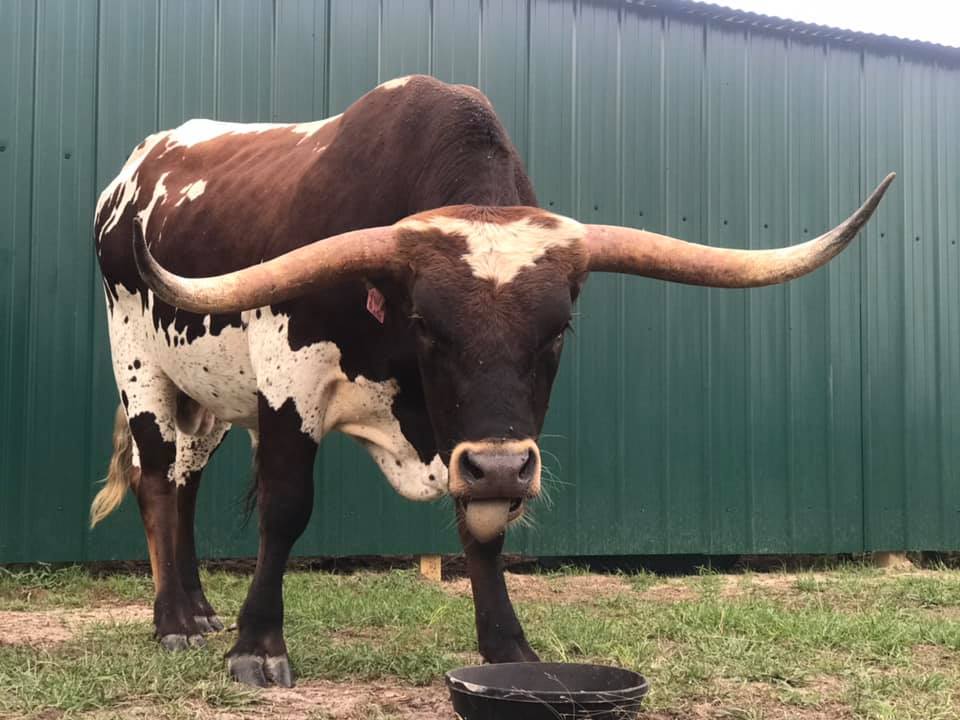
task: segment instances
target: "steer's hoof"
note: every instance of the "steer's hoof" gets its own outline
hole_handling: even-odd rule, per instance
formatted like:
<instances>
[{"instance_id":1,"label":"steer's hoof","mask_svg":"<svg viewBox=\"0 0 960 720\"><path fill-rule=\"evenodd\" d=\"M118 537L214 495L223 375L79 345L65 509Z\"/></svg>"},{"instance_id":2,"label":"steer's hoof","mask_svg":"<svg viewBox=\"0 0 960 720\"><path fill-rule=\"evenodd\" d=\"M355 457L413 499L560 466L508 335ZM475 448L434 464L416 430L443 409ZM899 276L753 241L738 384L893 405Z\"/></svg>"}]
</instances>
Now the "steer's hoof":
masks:
<instances>
[{"instance_id":1,"label":"steer's hoof","mask_svg":"<svg viewBox=\"0 0 960 720\"><path fill-rule=\"evenodd\" d=\"M187 650L189 647L188 637L183 634L170 634L160 637L160 643L164 650L171 652L177 652Z\"/></svg>"},{"instance_id":2,"label":"steer's hoof","mask_svg":"<svg viewBox=\"0 0 960 720\"><path fill-rule=\"evenodd\" d=\"M288 688L293 687L294 683L292 670L287 655L273 657L267 657L264 666L266 676L278 686Z\"/></svg>"},{"instance_id":3,"label":"steer's hoof","mask_svg":"<svg viewBox=\"0 0 960 720\"><path fill-rule=\"evenodd\" d=\"M293 686L293 678L289 661L286 655L266 658L255 655L238 655L227 658L228 672L232 678L243 684L258 687L266 687L273 683L278 686L288 688Z\"/></svg>"},{"instance_id":4,"label":"steer's hoof","mask_svg":"<svg viewBox=\"0 0 960 720\"><path fill-rule=\"evenodd\" d=\"M201 634L215 633L223 630L223 624L217 616L208 616L199 615L194 616L194 620Z\"/></svg>"},{"instance_id":5,"label":"steer's hoof","mask_svg":"<svg viewBox=\"0 0 960 720\"><path fill-rule=\"evenodd\" d=\"M184 651L190 648L201 648L207 645L202 635L169 634L161 637L159 642L165 651L174 652Z\"/></svg>"}]
</instances>

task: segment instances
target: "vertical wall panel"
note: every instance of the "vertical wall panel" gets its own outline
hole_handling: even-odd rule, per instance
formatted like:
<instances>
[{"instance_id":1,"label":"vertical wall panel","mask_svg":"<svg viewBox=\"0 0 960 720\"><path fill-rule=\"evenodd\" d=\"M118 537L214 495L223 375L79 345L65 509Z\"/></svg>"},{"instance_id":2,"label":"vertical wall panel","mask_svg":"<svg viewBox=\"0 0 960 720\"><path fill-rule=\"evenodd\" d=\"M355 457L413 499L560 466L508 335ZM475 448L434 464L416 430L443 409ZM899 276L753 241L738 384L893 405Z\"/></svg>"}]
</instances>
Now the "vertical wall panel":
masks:
<instances>
[{"instance_id":1,"label":"vertical wall panel","mask_svg":"<svg viewBox=\"0 0 960 720\"><path fill-rule=\"evenodd\" d=\"M341 113L349 104L378 84L379 74L380 0L330 0L329 57L329 114Z\"/></svg>"},{"instance_id":2,"label":"vertical wall panel","mask_svg":"<svg viewBox=\"0 0 960 720\"><path fill-rule=\"evenodd\" d=\"M271 117L273 44L273 4L271 0L234 0L218 3L217 64L217 119L244 122L269 121Z\"/></svg>"},{"instance_id":3,"label":"vertical wall panel","mask_svg":"<svg viewBox=\"0 0 960 720\"><path fill-rule=\"evenodd\" d=\"M709 429L706 499L710 509L709 550L720 553L750 544L750 489L748 478L747 448L749 429L746 399L749 386L748 366L743 361L748 342L748 292L712 289L709 293L710 304L708 377ZM748 153L747 130L748 55L745 32L716 31L708 34L706 40L706 175L707 189L704 241L711 246L745 248L749 237L747 196L742 187L728 181L732 177L746 177Z\"/></svg>"},{"instance_id":4,"label":"vertical wall panel","mask_svg":"<svg viewBox=\"0 0 960 720\"><path fill-rule=\"evenodd\" d=\"M956 280L960 275L960 204L954 200L960 196L960 144L951 140L960 136L960 83L956 82L955 70L942 66L937 68L935 93L937 146L935 194L935 220L938 233L939 264L935 271L937 275L938 352L939 436L941 463L938 474L940 495L934 507L927 509L939 512L942 533L936 544L943 547L960 547L960 483L955 480L960 474L960 401L960 285Z\"/></svg>"},{"instance_id":5,"label":"vertical wall panel","mask_svg":"<svg viewBox=\"0 0 960 720\"><path fill-rule=\"evenodd\" d=\"M789 365L788 338L789 292L783 285L753 290L748 295L750 345L746 360L750 382L748 397L750 417L749 465L752 512L750 519L754 541L759 551L768 552L792 546L790 532L792 520L788 488L791 481L788 412ZM749 248L760 249L780 246L787 236L788 190L787 100L787 48L785 38L751 32L749 39L748 158Z\"/></svg>"},{"instance_id":6,"label":"vertical wall panel","mask_svg":"<svg viewBox=\"0 0 960 720\"><path fill-rule=\"evenodd\" d=\"M445 82L469 84L475 86L479 85L480 45L482 14L483 4L482 0L452 0L449 2L435 3L432 21L432 63L431 74Z\"/></svg>"},{"instance_id":7,"label":"vertical wall panel","mask_svg":"<svg viewBox=\"0 0 960 720\"><path fill-rule=\"evenodd\" d=\"M827 374L829 404L828 433L828 486L830 495L827 533L835 550L856 551L863 544L863 423L861 401L861 258L870 239L868 233L862 233L855 246L833 260L827 271L829 278L828 315L829 337L829 363ZM859 52L829 47L826 71L826 157L827 214L823 227L831 227L842 221L861 200L860 164L861 58ZM821 228L808 228L813 232L820 232ZM864 184L870 187L872 178Z\"/></svg>"},{"instance_id":8,"label":"vertical wall panel","mask_svg":"<svg viewBox=\"0 0 960 720\"><path fill-rule=\"evenodd\" d=\"M599 273L589 279L578 303L580 320L575 341L567 351L576 353L579 378L577 431L570 438L580 449L566 476L578 478L575 489L579 511L576 524L563 533L579 548L596 545L598 555L606 553L616 538L609 536L609 527L623 528L631 518L622 503L610 504L611 494L618 497L626 480L623 460L625 437L622 375L626 370L622 347L623 295L624 277ZM572 149L576 171L574 216L584 222L617 224L621 221L620 170L619 59L620 41L618 7L586 1L579 6L575 51L575 104L573 112L576 132ZM607 445L608 452L598 455L589 451L598 444Z\"/></svg>"},{"instance_id":9,"label":"vertical wall panel","mask_svg":"<svg viewBox=\"0 0 960 720\"><path fill-rule=\"evenodd\" d=\"M511 531L509 549L535 554L842 552L877 549L955 549L960 546L960 298L960 215L955 201L960 187L960 62L936 64L905 47L901 56L631 4L596 0L79 0L75 3L0 1L0 535L0 561L143 558L141 525L133 501L90 534L86 529L87 506L107 463L116 397L91 236L94 199L145 135L198 116L240 121L297 121L333 115L384 80L418 71L483 88L522 154L543 207L591 222L622 223L721 247L768 248L813 237L847 216L890 169L900 177L855 245L822 270L787 286L738 291L685 287L647 279L596 275L584 287L541 442L553 505L536 510L536 528ZM311 556L457 550L449 502L417 506L396 496L357 443L336 435L325 441L317 459L315 518L294 551ZM207 556L251 555L256 549L256 521L244 524L241 499L251 471L247 433L233 432L204 475L198 514L198 545Z\"/></svg>"},{"instance_id":10,"label":"vertical wall panel","mask_svg":"<svg viewBox=\"0 0 960 720\"><path fill-rule=\"evenodd\" d=\"M938 385L938 298L940 277L936 271L942 261L937 220L936 90L934 66L905 60L902 64L903 78L903 103L913 111L904 115L904 152L905 264L903 269L905 286L904 330L905 364L905 403L903 420L907 469L904 478L903 510L906 523L905 544L911 547L924 547L944 535L943 519L939 512L931 512L941 501L942 465L938 431L941 398ZM928 478L927 482L915 483L912 478Z\"/></svg>"},{"instance_id":11,"label":"vertical wall panel","mask_svg":"<svg viewBox=\"0 0 960 720\"><path fill-rule=\"evenodd\" d=\"M159 88L159 128L172 128L191 118L214 118L217 114L217 86L219 66L217 62L218 38L217 0L164 0L160 3Z\"/></svg>"},{"instance_id":12,"label":"vertical wall panel","mask_svg":"<svg viewBox=\"0 0 960 720\"><path fill-rule=\"evenodd\" d=\"M563 0L532 0L531 7L529 92L530 96L530 126L539 130L530 137L527 167L542 207L568 215L574 213L574 156L572 152L556 153L557 144L572 149L574 134L574 4ZM568 537L568 529L575 527L579 519L578 484L572 482L571 468L577 463L578 447L575 436L579 410L578 333L567 336L560 369L551 398L551 409L544 427L542 440L545 490L554 501L553 507L536 509L538 530L527 538L526 550L543 553L546 548L558 547L560 552L572 552L574 537ZM579 311L575 311L574 329L579 328Z\"/></svg>"},{"instance_id":13,"label":"vertical wall panel","mask_svg":"<svg viewBox=\"0 0 960 720\"><path fill-rule=\"evenodd\" d=\"M510 0L484 0L482 12L480 46L480 88L490 98L499 116L522 155L526 158L528 142L527 105L529 41L528 14L527 3ZM568 5L574 4L567 0Z\"/></svg>"},{"instance_id":14,"label":"vertical wall panel","mask_svg":"<svg viewBox=\"0 0 960 720\"><path fill-rule=\"evenodd\" d=\"M705 548L710 507L706 493L707 459L709 444L709 397L706 384L709 359L708 332L710 307L708 289L670 283L665 295L667 378L662 390L666 395L664 417L667 472L669 480L665 505L661 511L666 514L666 536L662 538L666 551L681 553L701 552ZM704 142L704 26L672 18L667 23L668 42L664 54L664 215L663 232L695 242L704 242L704 224L706 157Z\"/></svg>"},{"instance_id":15,"label":"vertical wall panel","mask_svg":"<svg viewBox=\"0 0 960 720\"><path fill-rule=\"evenodd\" d=\"M431 0L391 0L381 3L381 24L379 77L381 82L395 78L417 73L429 73L431 56Z\"/></svg>"},{"instance_id":16,"label":"vertical wall panel","mask_svg":"<svg viewBox=\"0 0 960 720\"><path fill-rule=\"evenodd\" d=\"M829 462L830 451L829 378L830 371L828 299L832 267L787 285L789 312L787 319L789 370L788 402L790 482L788 488L791 517L790 536L792 547L810 548L817 552L828 552L833 544L825 525L831 513ZM811 239L828 227L827 197L825 59L823 45L791 41L787 65L789 95L787 106L789 207L783 234L775 242L782 244Z\"/></svg>"},{"instance_id":17,"label":"vertical wall panel","mask_svg":"<svg viewBox=\"0 0 960 720\"><path fill-rule=\"evenodd\" d=\"M82 547L86 528L84 506L88 497L87 484L75 471L86 467L91 438L79 422L91 402L90 371L91 354L90 331L93 296L98 289L93 280L93 256L89 232L95 185L94 158L97 31L97 6L92 3L41 2L37 5L36 71L33 161L30 288L26 311L29 320L26 373L16 380L27 386L24 444L17 450L23 453L23 481L20 529L29 539L29 551L34 558L55 557L65 549Z\"/></svg>"},{"instance_id":18,"label":"vertical wall panel","mask_svg":"<svg viewBox=\"0 0 960 720\"><path fill-rule=\"evenodd\" d=\"M275 97L273 120L281 122L299 122L327 117L327 88L326 81L328 4L325 0L280 0L276 5L275 38L276 56L275 75L273 82Z\"/></svg>"},{"instance_id":19,"label":"vertical wall panel","mask_svg":"<svg viewBox=\"0 0 960 720\"><path fill-rule=\"evenodd\" d=\"M663 512L668 496L671 478L668 473L664 422L668 397L662 392L667 376L665 283L639 278L623 280L622 344L624 368L621 388L623 459L624 474L617 505L632 512L615 531L624 546L637 548L636 553L659 552L668 533L667 513ZM626 225L654 231L664 230L664 119L663 52L666 38L663 18L629 9L624 10L620 42L622 212L619 221Z\"/></svg>"},{"instance_id":20,"label":"vertical wall panel","mask_svg":"<svg viewBox=\"0 0 960 720\"><path fill-rule=\"evenodd\" d=\"M36 3L30 0L0 2L0 155L0 493L0 559L28 556L32 551L26 529L25 488L31 477L27 427L23 424L30 386L24 381L27 370L27 345L32 317L29 312L32 234L34 102Z\"/></svg>"},{"instance_id":21,"label":"vertical wall panel","mask_svg":"<svg viewBox=\"0 0 960 720\"><path fill-rule=\"evenodd\" d=\"M908 484L916 481L909 474L904 422L906 418L906 340L905 327L907 254L913 239L907 237L904 225L906 189L914 180L904 172L904 107L902 103L903 79L900 59L895 56L875 56L868 54L863 57L863 103L861 141L864 151L861 161L861 192L891 169L899 173L899 180L892 188L862 237L865 257L861 278L863 290L862 311L864 459L864 539L867 547L885 549L905 547L908 533L905 510Z\"/></svg>"}]
</instances>

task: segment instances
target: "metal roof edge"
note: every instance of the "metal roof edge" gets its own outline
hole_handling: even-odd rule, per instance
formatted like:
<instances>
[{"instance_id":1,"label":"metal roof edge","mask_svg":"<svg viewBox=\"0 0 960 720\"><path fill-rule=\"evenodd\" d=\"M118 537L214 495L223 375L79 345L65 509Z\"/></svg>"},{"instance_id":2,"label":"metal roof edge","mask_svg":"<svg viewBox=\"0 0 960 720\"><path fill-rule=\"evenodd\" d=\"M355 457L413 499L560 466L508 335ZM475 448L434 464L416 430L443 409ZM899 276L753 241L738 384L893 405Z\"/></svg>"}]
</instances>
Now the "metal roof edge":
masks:
<instances>
[{"instance_id":1,"label":"metal roof edge","mask_svg":"<svg viewBox=\"0 0 960 720\"><path fill-rule=\"evenodd\" d=\"M849 47L893 54L914 56L938 60L952 64L960 64L960 48L930 42L885 35L862 32L765 15L697 0L613 0L625 7L658 11L668 15L687 18L695 18L714 23L742 28L751 28L798 37L802 39L843 44Z\"/></svg>"}]
</instances>

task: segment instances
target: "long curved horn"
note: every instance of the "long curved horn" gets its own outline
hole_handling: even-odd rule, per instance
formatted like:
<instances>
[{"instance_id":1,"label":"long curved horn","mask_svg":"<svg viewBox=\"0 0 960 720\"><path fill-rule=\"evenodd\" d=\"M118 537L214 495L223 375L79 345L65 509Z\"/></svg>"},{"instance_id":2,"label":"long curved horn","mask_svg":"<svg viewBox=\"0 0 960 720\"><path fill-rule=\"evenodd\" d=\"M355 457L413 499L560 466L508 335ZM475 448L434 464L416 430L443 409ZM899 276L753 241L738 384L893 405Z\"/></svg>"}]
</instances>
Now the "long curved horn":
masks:
<instances>
[{"instance_id":1,"label":"long curved horn","mask_svg":"<svg viewBox=\"0 0 960 720\"><path fill-rule=\"evenodd\" d=\"M393 227L378 227L351 231L309 244L257 265L222 275L200 278L185 278L172 273L163 268L150 253L139 222L134 221L133 248L137 268L145 283L160 299L178 308L201 314L238 312L288 300L346 274L362 273L389 269L395 262L396 241Z\"/></svg>"},{"instance_id":2,"label":"long curved horn","mask_svg":"<svg viewBox=\"0 0 960 720\"><path fill-rule=\"evenodd\" d=\"M589 252L589 269L593 271L627 273L694 285L731 288L757 287L784 282L804 275L820 267L845 248L871 216L896 174L889 173L859 209L840 225L815 239L790 247L766 250L747 250L710 247L640 230L616 226L588 225L584 242Z\"/></svg>"}]
</instances>

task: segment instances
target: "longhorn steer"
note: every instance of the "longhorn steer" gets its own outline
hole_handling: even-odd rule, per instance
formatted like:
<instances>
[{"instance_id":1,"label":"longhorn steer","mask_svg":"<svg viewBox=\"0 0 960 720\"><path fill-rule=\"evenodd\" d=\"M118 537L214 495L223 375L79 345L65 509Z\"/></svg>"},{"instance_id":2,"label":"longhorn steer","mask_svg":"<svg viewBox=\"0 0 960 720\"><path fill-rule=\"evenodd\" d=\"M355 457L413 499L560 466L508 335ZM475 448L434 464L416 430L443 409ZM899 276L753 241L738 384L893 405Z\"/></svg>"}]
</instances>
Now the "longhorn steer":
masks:
<instances>
[{"instance_id":1,"label":"longhorn steer","mask_svg":"<svg viewBox=\"0 0 960 720\"><path fill-rule=\"evenodd\" d=\"M231 674L244 683L291 685L292 677L283 636L282 578L292 545L306 526L313 504L312 468L318 444L329 431L341 430L365 446L397 492L414 501L452 495L473 589L480 652L490 662L535 660L508 597L498 559L507 525L540 490L540 457L537 444L573 303L590 271L622 272L708 286L749 287L782 282L814 270L844 248L878 205L891 174L849 220L815 240L782 250L746 251L705 247L629 228L587 225L540 209L517 152L487 99L476 89L417 76L388 82L359 99L341 116L313 123L245 125L199 120L151 136L138 146L98 202L95 235L106 294L113 365L122 402L117 413L114 456L106 484L91 507L94 524L116 507L129 485L134 489L146 531L156 591L154 618L157 637L166 649L181 649L222 627L200 586L194 548L194 507L202 470L232 425L249 429L256 449L260 547L254 579L238 620L239 638L226 657Z\"/></svg>"}]
</instances>

